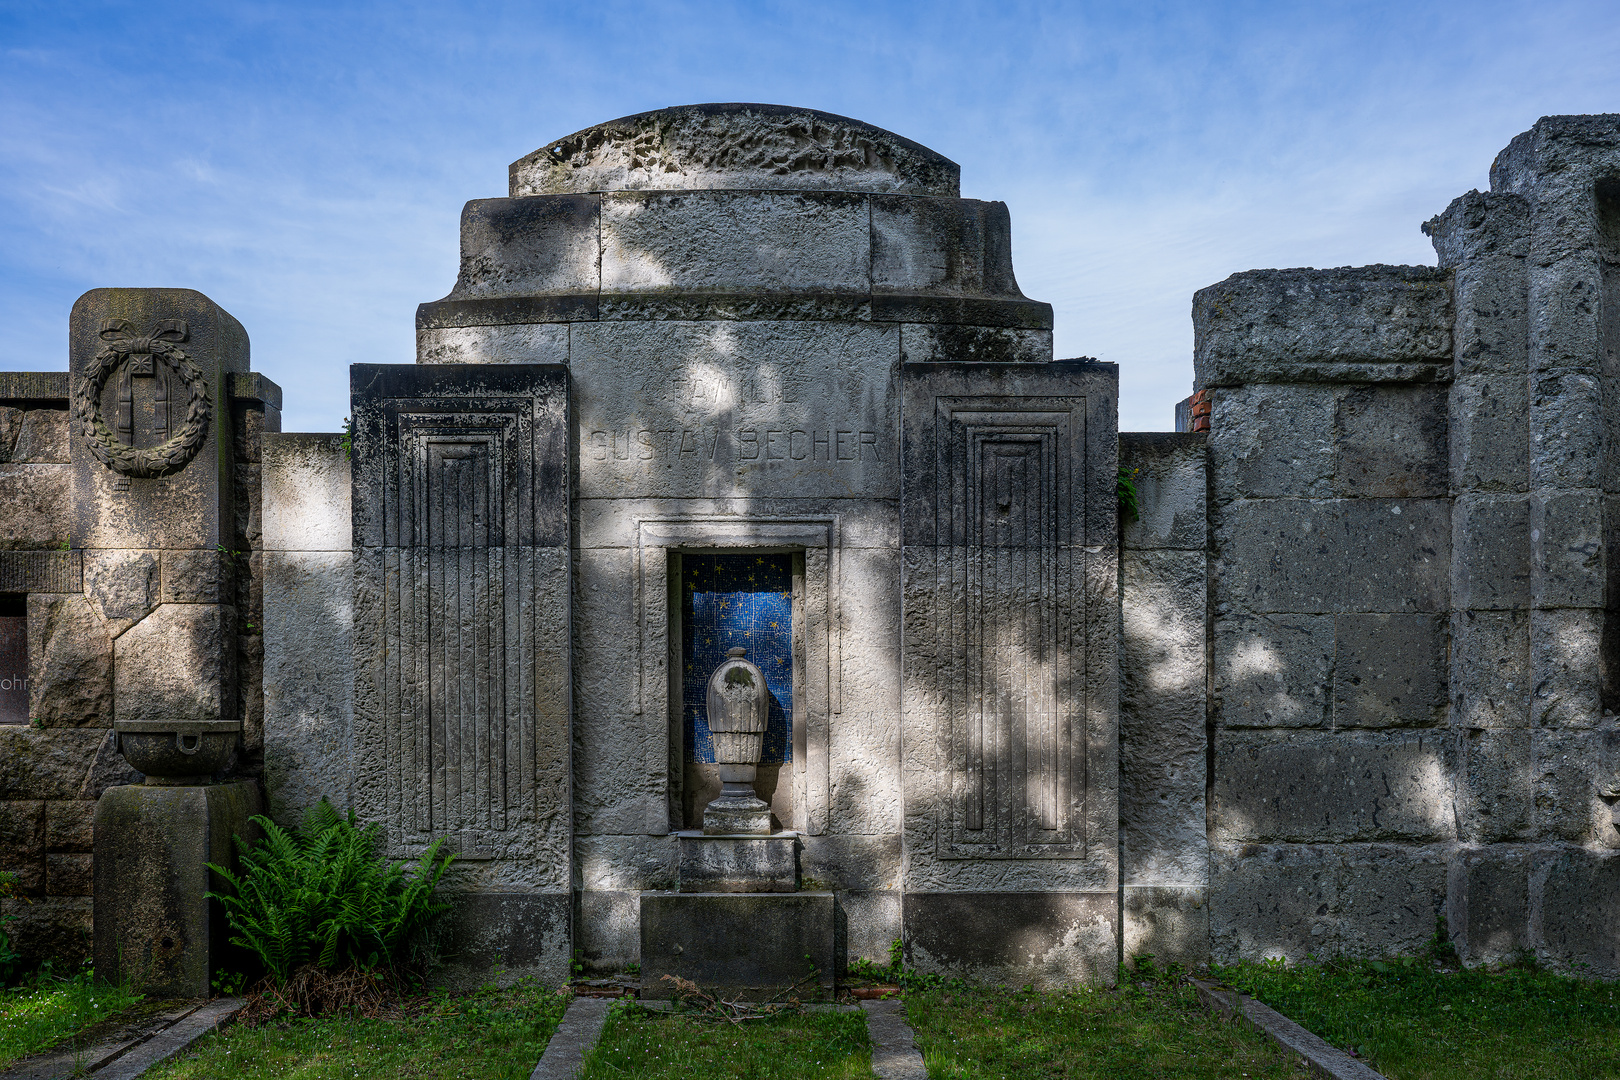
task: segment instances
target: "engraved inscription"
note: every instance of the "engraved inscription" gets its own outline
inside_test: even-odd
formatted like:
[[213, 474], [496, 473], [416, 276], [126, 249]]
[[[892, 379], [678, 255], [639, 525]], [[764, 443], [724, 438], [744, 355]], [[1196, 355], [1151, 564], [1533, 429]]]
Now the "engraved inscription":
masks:
[[877, 431], [854, 428], [815, 429], [742, 427], [723, 431], [717, 428], [610, 428], [583, 426], [586, 458], [600, 462], [695, 461], [723, 463], [764, 461], [859, 462], [884, 462], [889, 458]]

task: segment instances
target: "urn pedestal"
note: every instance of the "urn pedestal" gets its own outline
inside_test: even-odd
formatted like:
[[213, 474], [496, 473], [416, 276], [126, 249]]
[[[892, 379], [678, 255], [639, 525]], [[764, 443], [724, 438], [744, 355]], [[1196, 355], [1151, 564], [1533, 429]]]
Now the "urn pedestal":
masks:
[[670, 997], [674, 986], [662, 977], [673, 974], [736, 999], [769, 1000], [791, 994], [800, 998], [829, 995], [835, 990], [834, 899], [831, 892], [799, 892], [798, 832], [771, 832], [770, 809], [753, 788], [769, 711], [770, 694], [760, 668], [745, 659], [745, 649], [734, 647], [710, 679], [707, 692], [707, 717], [723, 788], [704, 810], [702, 829], [679, 832], [679, 885], [675, 892], [642, 892], [640, 899], [641, 959], [644, 997]]
[[153, 998], [206, 998], [211, 993], [210, 978], [216, 969], [227, 966], [229, 930], [219, 903], [204, 896], [224, 884], [206, 866], [210, 863], [234, 869], [238, 862], [234, 837], [253, 838], [252, 816], [263, 812], [258, 782], [246, 780], [228, 783], [195, 785], [137, 784], [109, 788], [97, 802], [94, 820], [94, 961], [98, 978], [126, 982]]

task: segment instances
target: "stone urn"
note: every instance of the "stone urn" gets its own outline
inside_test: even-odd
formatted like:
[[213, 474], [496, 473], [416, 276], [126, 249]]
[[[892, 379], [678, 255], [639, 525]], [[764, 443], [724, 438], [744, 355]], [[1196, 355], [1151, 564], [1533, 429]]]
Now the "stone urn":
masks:
[[707, 691], [707, 719], [723, 791], [705, 807], [703, 832], [709, 835], [769, 834], [770, 830], [770, 809], [753, 789], [769, 714], [770, 694], [761, 668], [744, 658], [746, 649], [734, 646], [709, 680]]
[[208, 784], [213, 776], [231, 764], [241, 736], [241, 722], [231, 720], [158, 721], [119, 721], [114, 724], [117, 749], [134, 769], [144, 774], [146, 785], [175, 786]]

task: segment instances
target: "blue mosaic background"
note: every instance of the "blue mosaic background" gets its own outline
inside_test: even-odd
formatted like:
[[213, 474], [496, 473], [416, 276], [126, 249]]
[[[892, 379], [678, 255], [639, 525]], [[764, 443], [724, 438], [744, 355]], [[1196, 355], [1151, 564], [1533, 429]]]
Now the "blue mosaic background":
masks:
[[687, 762], [715, 762], [706, 713], [707, 681], [732, 647], [741, 646], [747, 650], [745, 658], [760, 667], [772, 696], [761, 761], [766, 766], [791, 761], [791, 705], [792, 699], [791, 614], [792, 554], [687, 556], [682, 557], [682, 609], [683, 711]]

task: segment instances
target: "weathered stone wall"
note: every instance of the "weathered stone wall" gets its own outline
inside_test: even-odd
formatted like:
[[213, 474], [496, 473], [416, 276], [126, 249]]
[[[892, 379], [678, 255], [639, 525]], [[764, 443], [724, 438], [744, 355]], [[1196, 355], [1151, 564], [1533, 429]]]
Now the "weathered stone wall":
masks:
[[[106, 344], [101, 319], [122, 317], [143, 334], [157, 321], [180, 315], [187, 328], [182, 345], [207, 373], [212, 422], [189, 467], [201, 470], [207, 478], [128, 480], [110, 496], [95, 486], [111, 482], [112, 470], [87, 458], [69, 412], [71, 372], [6, 373], [0, 385], [0, 593], [27, 597], [30, 724], [0, 727], [0, 868], [18, 873], [23, 900], [5, 901], [5, 911], [18, 917], [7, 930], [26, 960], [78, 960], [90, 951], [94, 803], [108, 787], [141, 780], [114, 749], [113, 720], [181, 708], [244, 722], [244, 752], [235, 771], [250, 776], [258, 767], [260, 722], [259, 445], [264, 432], [279, 429], [280, 389], [247, 369], [247, 338], [238, 323], [201, 294], [186, 290], [95, 290], [76, 304], [71, 338], [78, 367]], [[161, 489], [177, 491], [184, 508], [165, 522]], [[114, 394], [109, 384], [102, 404], [110, 419]]]
[[341, 810], [353, 807], [353, 601], [350, 455], [343, 434], [270, 434], [263, 442], [263, 526], [264, 779], [269, 815], [285, 825], [296, 824], [305, 810], [325, 797]]
[[1207, 745], [1207, 437], [1203, 434], [1121, 433], [1120, 468], [1137, 488], [1140, 507], [1136, 517], [1122, 516], [1120, 567], [1121, 639], [1120, 670], [1120, 849], [1124, 956], [1154, 955], [1160, 963], [1206, 961], [1209, 953], [1209, 857], [1205, 820]]
[[1449, 271], [1372, 266], [1360, 270], [1250, 272], [1199, 292], [1194, 317], [1200, 387], [1214, 393], [1209, 441], [1211, 561], [1211, 947], [1214, 958], [1412, 950], [1431, 935], [1444, 897], [1447, 854], [1456, 838], [1450, 786], [1454, 742], [1447, 728], [1447, 652], [1452, 526], [1448, 482], [1447, 385], [1451, 348]]

